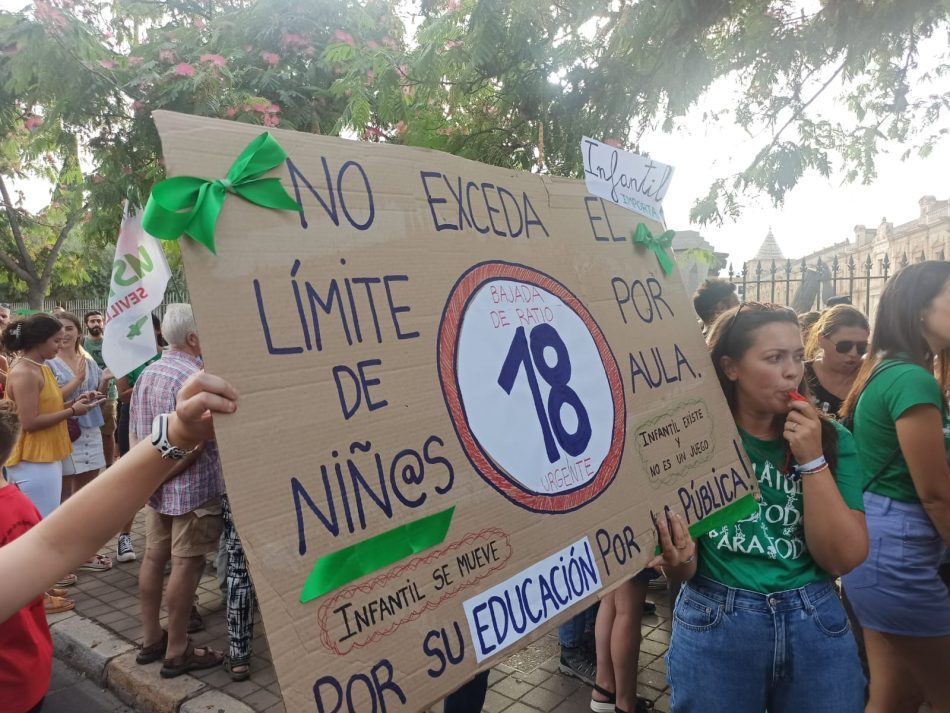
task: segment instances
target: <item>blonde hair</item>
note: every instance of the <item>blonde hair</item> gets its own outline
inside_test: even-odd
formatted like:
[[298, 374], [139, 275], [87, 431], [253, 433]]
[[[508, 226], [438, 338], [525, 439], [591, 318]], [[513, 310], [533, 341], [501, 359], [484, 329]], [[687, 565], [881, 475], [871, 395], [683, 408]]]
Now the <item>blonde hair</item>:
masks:
[[860, 327], [870, 332], [868, 320], [859, 310], [849, 305], [836, 305], [824, 311], [806, 335], [805, 352], [805, 360], [813, 360], [818, 357], [821, 351], [820, 342], [821, 337], [830, 337], [839, 329], [849, 327]]

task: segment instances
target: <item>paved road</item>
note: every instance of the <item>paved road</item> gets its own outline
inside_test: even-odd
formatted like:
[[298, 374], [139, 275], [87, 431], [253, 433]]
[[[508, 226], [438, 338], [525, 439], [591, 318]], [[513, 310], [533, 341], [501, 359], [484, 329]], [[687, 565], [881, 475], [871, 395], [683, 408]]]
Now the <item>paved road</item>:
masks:
[[127, 707], [108, 691], [101, 689], [93, 682], [76, 672], [58, 659], [54, 657], [51, 686], [41, 713], [134, 713], [134, 709]]

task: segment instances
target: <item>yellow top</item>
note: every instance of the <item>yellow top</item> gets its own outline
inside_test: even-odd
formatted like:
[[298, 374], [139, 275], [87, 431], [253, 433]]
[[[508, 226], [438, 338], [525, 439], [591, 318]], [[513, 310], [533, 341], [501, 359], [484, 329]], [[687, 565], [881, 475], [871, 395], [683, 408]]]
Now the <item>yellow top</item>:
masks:
[[[62, 420], [50, 427], [30, 432], [22, 431], [10, 456], [5, 465], [9, 467], [17, 464], [21, 461], [44, 463], [60, 461], [72, 452], [72, 447], [67, 428], [66, 421]], [[65, 410], [62, 393], [49, 366], [39, 365], [43, 373], [44, 383], [39, 395], [38, 408], [38, 415], [54, 413]], [[7, 389], [4, 398], [15, 401]]]

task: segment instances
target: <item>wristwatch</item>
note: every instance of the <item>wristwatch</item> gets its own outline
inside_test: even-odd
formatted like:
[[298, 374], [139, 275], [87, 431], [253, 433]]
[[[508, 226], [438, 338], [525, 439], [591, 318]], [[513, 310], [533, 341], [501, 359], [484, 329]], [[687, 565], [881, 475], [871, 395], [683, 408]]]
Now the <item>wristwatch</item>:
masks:
[[168, 439], [168, 425], [169, 419], [168, 414], [163, 413], [158, 415], [153, 419], [151, 435], [151, 444], [160, 452], [162, 459], [180, 460], [197, 450], [198, 446], [188, 450], [181, 449], [171, 444]]

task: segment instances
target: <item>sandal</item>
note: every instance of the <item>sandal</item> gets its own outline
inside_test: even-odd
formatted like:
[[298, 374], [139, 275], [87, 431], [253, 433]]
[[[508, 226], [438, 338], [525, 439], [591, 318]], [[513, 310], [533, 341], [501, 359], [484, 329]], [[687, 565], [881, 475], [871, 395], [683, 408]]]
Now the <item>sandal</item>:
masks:
[[53, 585], [58, 588], [66, 587], [75, 585], [79, 579], [75, 573], [69, 573], [58, 581]]
[[75, 609], [75, 603], [71, 600], [65, 597], [53, 596], [49, 594], [44, 594], [44, 603], [45, 613], [48, 615], [62, 613]]
[[68, 598], [68, 593], [66, 589], [55, 587], [53, 587], [47, 590], [47, 594], [54, 597]]
[[188, 648], [184, 654], [170, 658], [165, 658], [160, 672], [161, 678], [174, 678], [191, 671], [208, 669], [221, 665], [225, 659], [224, 654], [209, 647], [193, 647], [189, 641]]
[[196, 606], [193, 605], [186, 628], [186, 633], [191, 634], [205, 630], [205, 623]]
[[250, 672], [249, 659], [246, 658], [234, 660], [229, 657], [225, 662], [225, 666], [230, 675], [232, 681], [237, 682], [247, 680], [250, 676]]
[[161, 660], [164, 656], [168, 641], [167, 631], [163, 630], [162, 635], [159, 641], [147, 646], [143, 644], [136, 658], [136, 663], [140, 665], [146, 665]]
[[111, 558], [100, 554], [97, 554], [78, 567], [79, 570], [96, 571], [105, 571], [111, 569], [113, 565]]
[[[596, 692], [608, 699], [607, 701], [597, 701], [591, 698], [591, 710], [597, 713], [626, 713], [615, 706], [616, 695], [596, 685], [592, 686]], [[649, 713], [654, 710], [654, 703], [648, 699], [638, 696], [634, 713]]]
[[614, 692], [611, 692], [595, 684], [593, 686], [594, 691], [607, 699], [603, 701], [596, 700], [592, 697], [590, 701], [590, 710], [596, 713], [614, 713], [615, 709], [616, 697]]

